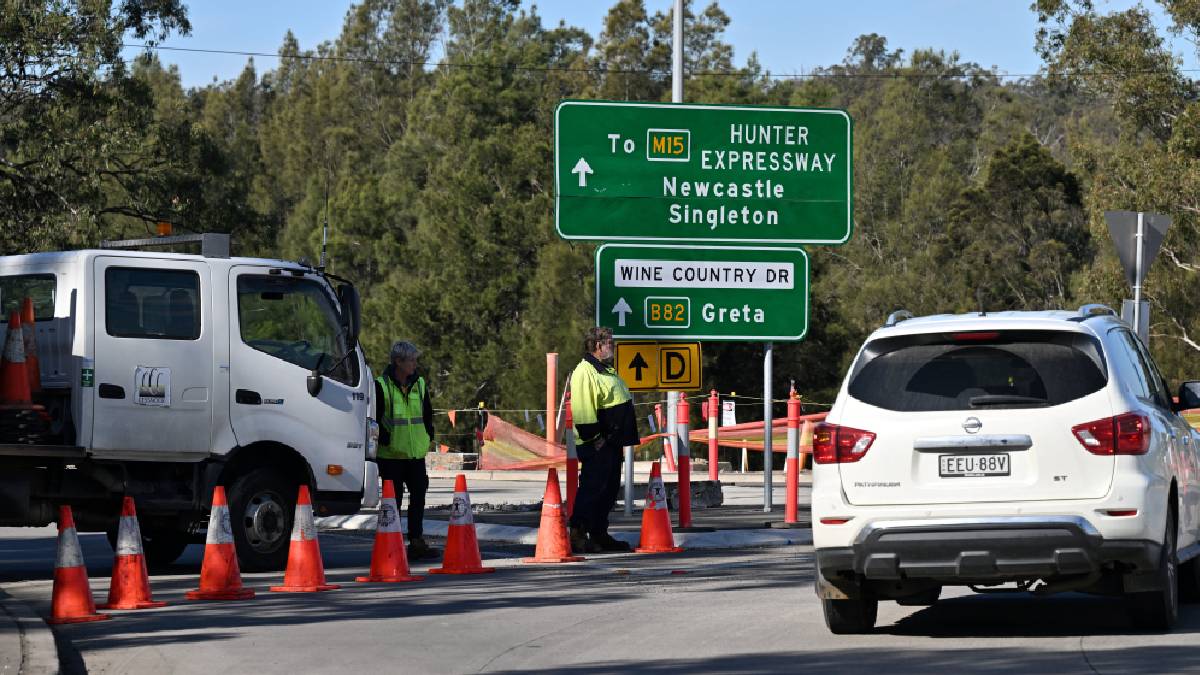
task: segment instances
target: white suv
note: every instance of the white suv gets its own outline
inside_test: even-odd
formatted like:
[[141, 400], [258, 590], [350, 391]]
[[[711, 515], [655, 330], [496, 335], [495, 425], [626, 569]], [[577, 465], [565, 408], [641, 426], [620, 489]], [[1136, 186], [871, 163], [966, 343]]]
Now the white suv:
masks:
[[1177, 405], [1143, 344], [1109, 307], [1087, 304], [1078, 311], [1012, 312], [920, 317], [899, 311], [868, 338], [854, 362], [827, 419], [815, 429], [812, 516], [817, 565], [816, 584], [828, 627], [836, 634], [871, 630], [880, 598], [908, 605], [932, 605], [945, 585], [968, 586], [978, 592], [1024, 590], [1042, 594], [1075, 591], [1125, 596], [1133, 624], [1141, 629], [1167, 630], [1176, 622], [1179, 596], [1195, 600], [1200, 577], [1200, 436], [1176, 411], [1195, 406], [1200, 383], [1184, 382]]

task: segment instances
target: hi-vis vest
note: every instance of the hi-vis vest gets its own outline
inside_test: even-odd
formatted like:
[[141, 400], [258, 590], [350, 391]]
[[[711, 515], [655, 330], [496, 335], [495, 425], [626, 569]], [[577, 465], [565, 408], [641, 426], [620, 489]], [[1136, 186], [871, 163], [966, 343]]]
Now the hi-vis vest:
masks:
[[380, 403], [380, 426], [389, 432], [390, 438], [388, 445], [380, 443], [377, 456], [387, 459], [421, 459], [425, 457], [432, 439], [424, 426], [423, 411], [423, 403], [425, 396], [425, 383], [423, 377], [419, 376], [407, 395], [384, 373], [375, 379], [383, 389], [383, 399]]

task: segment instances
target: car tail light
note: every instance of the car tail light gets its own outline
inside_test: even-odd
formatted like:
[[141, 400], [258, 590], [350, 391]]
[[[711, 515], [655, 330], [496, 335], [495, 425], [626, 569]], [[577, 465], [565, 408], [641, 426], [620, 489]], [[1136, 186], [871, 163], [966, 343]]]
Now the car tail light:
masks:
[[951, 334], [951, 339], [956, 342], [975, 342], [990, 341], [998, 339], [1000, 334], [996, 331], [983, 331], [979, 332], [963, 332]]
[[876, 437], [876, 433], [823, 422], [818, 424], [814, 430], [813, 439], [813, 456], [816, 463], [823, 464], [856, 462], [864, 456]]
[[1137, 455], [1144, 454], [1149, 450], [1150, 432], [1149, 418], [1138, 413], [1127, 413], [1102, 419], [1074, 426], [1072, 432], [1088, 452], [1098, 455]]

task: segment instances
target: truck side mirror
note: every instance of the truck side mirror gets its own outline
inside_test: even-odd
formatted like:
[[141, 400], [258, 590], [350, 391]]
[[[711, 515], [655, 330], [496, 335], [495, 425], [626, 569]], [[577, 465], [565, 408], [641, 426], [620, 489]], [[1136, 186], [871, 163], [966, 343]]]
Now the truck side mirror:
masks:
[[361, 300], [357, 289], [351, 284], [340, 284], [337, 289], [337, 295], [341, 308], [341, 323], [347, 333], [347, 344], [351, 349], [357, 344], [361, 328]]
[[1200, 381], [1185, 381], [1180, 386], [1178, 394], [1178, 401], [1176, 405], [1177, 410], [1184, 410], [1200, 408]]
[[308, 375], [306, 384], [308, 393], [314, 398], [318, 396], [323, 386], [323, 377], [318, 370], [314, 370]]

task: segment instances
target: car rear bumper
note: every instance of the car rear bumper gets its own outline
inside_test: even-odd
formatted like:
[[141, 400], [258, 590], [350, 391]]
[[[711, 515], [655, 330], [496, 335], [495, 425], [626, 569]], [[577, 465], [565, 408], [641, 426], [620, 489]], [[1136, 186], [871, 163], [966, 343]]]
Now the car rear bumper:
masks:
[[875, 580], [923, 579], [960, 583], [1031, 579], [1091, 573], [1118, 563], [1124, 572], [1147, 572], [1156, 568], [1162, 546], [1154, 541], [1132, 540], [1105, 540], [1085, 518], [1072, 516], [1043, 517], [971, 518], [876, 522], [861, 531], [853, 546], [816, 549], [817, 560], [822, 576], [831, 580], [853, 575]]

